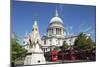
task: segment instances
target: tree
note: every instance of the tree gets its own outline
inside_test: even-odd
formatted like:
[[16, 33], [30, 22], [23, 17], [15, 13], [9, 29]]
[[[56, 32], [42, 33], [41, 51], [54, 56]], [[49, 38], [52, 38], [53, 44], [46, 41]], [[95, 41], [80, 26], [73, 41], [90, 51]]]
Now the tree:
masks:
[[60, 48], [56, 46], [54, 49], [55, 50], [60, 50]]
[[69, 47], [67, 43], [65, 42], [67, 41], [63, 41], [62, 49], [67, 49]]
[[12, 53], [11, 51], [12, 59], [11, 57], [12, 62], [16, 62], [14, 61], [19, 58], [24, 57], [27, 51], [23, 48], [22, 47], [19, 43], [18, 36], [17, 38], [16, 34], [12, 34], [11, 39], [11, 46], [12, 50], [11, 48]]
[[82, 32], [81, 32], [76, 39], [74, 45], [73, 44], [74, 49], [84, 50], [85, 49], [91, 49], [93, 46], [93, 42], [90, 36], [88, 36]]

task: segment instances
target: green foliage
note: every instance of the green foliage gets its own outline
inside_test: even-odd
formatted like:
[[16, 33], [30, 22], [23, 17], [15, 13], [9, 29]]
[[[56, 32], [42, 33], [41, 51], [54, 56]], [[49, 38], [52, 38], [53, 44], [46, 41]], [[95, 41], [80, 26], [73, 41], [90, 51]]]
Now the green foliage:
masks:
[[91, 49], [93, 46], [93, 42], [91, 38], [86, 36], [86, 34], [82, 33], [80, 33], [75, 41], [75, 44], [72, 46], [76, 49], [80, 49], [78, 50], [87, 49]]
[[65, 42], [67, 41], [63, 41], [62, 49], [63, 47], [63, 49], [67, 49], [69, 47], [67, 43]]
[[55, 47], [54, 50], [60, 50], [60, 48], [59, 47]]
[[93, 42], [93, 48], [96, 48], [96, 44], [97, 43]]
[[19, 41], [17, 37], [15, 35], [14, 37], [15, 33], [12, 38], [11, 36], [11, 46], [12, 50], [11, 48], [12, 53], [11, 51], [12, 57], [12, 59], [10, 60], [15, 61], [17, 58], [24, 57], [26, 53], [26, 50], [23, 48], [22, 47], [19, 43], [18, 41]]

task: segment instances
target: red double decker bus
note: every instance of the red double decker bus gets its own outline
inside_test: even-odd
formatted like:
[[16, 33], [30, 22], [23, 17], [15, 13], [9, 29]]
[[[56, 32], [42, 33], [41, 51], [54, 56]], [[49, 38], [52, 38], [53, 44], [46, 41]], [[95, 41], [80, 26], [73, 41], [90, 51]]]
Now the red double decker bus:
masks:
[[58, 51], [57, 50], [53, 50], [52, 52], [51, 50], [51, 61], [58, 61]]

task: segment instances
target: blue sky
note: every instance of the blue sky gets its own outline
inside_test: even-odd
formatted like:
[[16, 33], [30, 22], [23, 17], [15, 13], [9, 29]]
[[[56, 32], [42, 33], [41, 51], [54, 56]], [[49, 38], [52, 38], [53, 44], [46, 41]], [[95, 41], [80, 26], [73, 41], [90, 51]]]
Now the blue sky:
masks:
[[65, 29], [67, 30], [67, 34], [72, 35], [76, 35], [80, 32], [83, 32], [90, 33], [93, 40], [95, 41], [95, 31], [96, 15], [96, 7], [94, 6], [89, 6], [83, 5], [85, 6], [80, 5], [64, 4], [55, 4], [45, 3], [27, 2], [13, 1], [12, 4], [11, 16], [12, 24], [11, 22], [12, 28], [12, 32], [18, 33], [17, 34], [21, 39], [21, 43], [23, 40], [23, 38], [26, 32], [31, 32], [32, 30], [32, 26], [34, 22], [34, 17], [37, 17], [39, 29], [40, 34], [43, 35], [47, 33], [47, 28], [52, 17], [54, 16], [56, 7], [57, 7], [59, 14], [59, 15], [62, 19], [64, 23]]

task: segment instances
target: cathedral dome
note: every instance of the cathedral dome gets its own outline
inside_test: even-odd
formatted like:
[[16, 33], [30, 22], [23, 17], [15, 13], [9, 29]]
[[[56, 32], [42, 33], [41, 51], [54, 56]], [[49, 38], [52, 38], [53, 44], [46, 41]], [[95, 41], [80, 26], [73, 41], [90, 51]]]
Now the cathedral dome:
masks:
[[59, 22], [59, 23], [63, 23], [62, 19], [59, 17], [57, 9], [56, 8], [55, 15], [50, 21], [50, 23]]
[[50, 21], [50, 23], [57, 22], [63, 23], [63, 22], [61, 18], [56, 16], [57, 17], [53, 17]]
[[64, 34], [64, 27], [63, 20], [59, 17], [57, 9], [56, 9], [54, 17], [50, 20], [49, 25], [47, 31], [48, 33], [49, 34], [47, 35], [51, 37], [52, 36], [59, 37], [57, 38], [62, 37], [64, 36], [63, 32]]

